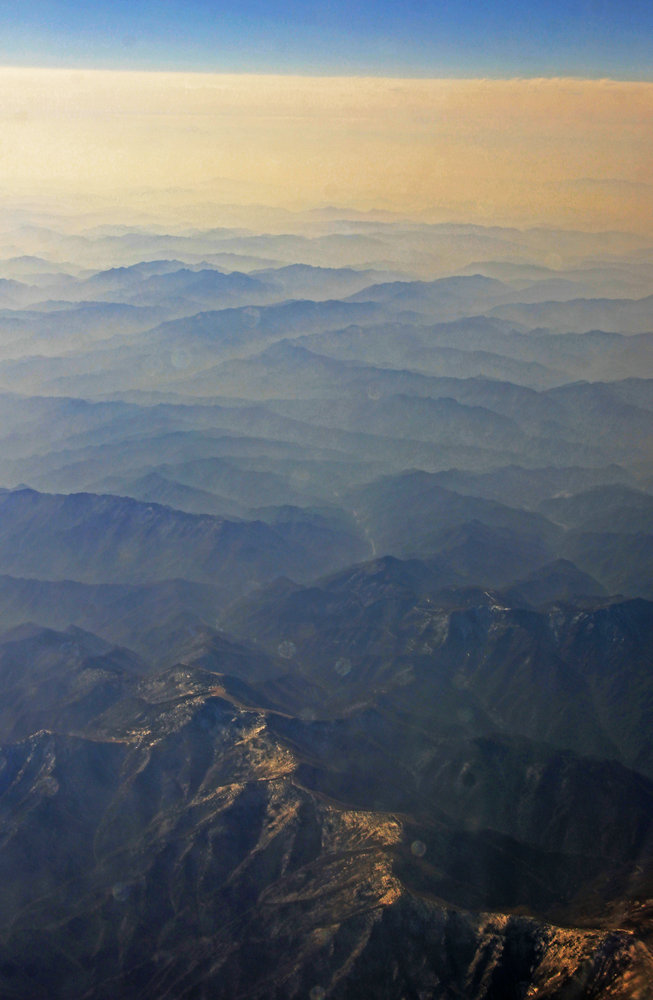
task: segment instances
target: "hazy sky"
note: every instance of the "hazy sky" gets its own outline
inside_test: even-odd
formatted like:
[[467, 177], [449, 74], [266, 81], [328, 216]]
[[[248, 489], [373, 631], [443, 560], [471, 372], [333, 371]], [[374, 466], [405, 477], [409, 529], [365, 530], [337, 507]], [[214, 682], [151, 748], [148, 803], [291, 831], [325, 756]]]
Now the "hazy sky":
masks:
[[98, 0], [81, 4], [58, 0], [31, 0], [23, 4], [0, 2], [0, 193], [7, 198], [48, 198], [190, 218], [201, 203], [267, 204], [295, 209], [332, 204], [365, 210], [380, 208], [437, 220], [557, 225], [648, 230], [653, 224], [653, 3], [636, 0], [540, 0], [535, 5], [504, 0], [420, 0], [351, 2], [170, 0]]
[[652, 224], [653, 84], [566, 80], [406, 80], [375, 78], [328, 78], [0, 69], [0, 184], [4, 195], [77, 197], [168, 212], [196, 202], [258, 203], [299, 209], [329, 203], [368, 210], [376, 207], [441, 219], [643, 229]]

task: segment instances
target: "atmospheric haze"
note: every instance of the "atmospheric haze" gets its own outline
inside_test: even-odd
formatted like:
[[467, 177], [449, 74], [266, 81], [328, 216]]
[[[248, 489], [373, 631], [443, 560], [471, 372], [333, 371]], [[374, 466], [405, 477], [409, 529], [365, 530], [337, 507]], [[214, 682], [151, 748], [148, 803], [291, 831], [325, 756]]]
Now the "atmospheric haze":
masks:
[[219, 223], [219, 205], [235, 203], [302, 209], [332, 205], [365, 211], [381, 209], [427, 220], [634, 230], [649, 230], [653, 220], [650, 178], [653, 174], [653, 84], [578, 79], [436, 80], [159, 73], [6, 68], [0, 71], [2, 138], [2, 188], [5, 199], [51, 197], [115, 218], [117, 209], [147, 210], [163, 219], [187, 220], [209, 214]]

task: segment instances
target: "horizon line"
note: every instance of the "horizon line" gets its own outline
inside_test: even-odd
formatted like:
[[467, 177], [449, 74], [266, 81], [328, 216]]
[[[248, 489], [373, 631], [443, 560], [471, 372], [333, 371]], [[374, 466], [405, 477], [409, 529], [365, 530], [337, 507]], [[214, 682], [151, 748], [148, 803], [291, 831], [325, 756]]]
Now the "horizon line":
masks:
[[218, 70], [140, 67], [136, 68], [67, 65], [11, 64], [0, 63], [0, 72], [88, 74], [123, 75], [220, 77], [225, 78], [243, 77], [262, 80], [270, 79], [327, 80], [348, 80], [414, 82], [501, 83], [610, 83], [643, 86], [653, 85], [653, 78], [629, 78], [605, 75], [597, 76], [578, 75], [494, 76], [485, 74], [476, 76], [462, 75], [416, 75], [368, 73], [304, 72], [294, 70], [290, 72], [259, 72], [247, 70]]

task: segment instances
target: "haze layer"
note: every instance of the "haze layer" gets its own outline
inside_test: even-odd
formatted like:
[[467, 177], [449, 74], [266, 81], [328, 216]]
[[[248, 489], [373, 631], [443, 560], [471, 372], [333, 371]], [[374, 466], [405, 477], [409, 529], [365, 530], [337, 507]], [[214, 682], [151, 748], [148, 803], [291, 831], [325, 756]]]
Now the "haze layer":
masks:
[[457, 220], [524, 225], [536, 224], [647, 230], [653, 221], [651, 192], [653, 84], [571, 79], [446, 80], [157, 73], [7, 68], [0, 70], [2, 193], [8, 199], [43, 196], [74, 200], [74, 206], [103, 211], [129, 207], [187, 219], [198, 204], [262, 204], [295, 209], [334, 204], [364, 211], [377, 208], [433, 220]]

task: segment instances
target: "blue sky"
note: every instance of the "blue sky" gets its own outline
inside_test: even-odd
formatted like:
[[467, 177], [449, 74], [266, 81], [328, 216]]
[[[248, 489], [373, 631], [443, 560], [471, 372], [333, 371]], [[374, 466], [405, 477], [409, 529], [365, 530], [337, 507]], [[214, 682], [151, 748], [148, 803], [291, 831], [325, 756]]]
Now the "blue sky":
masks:
[[455, 77], [571, 76], [653, 80], [653, 3], [649, 0], [544, 0], [532, 3], [509, 0], [329, 0], [319, 3], [307, 0], [116, 0], [11, 0], [0, 0], [0, 65], [162, 69], [235, 72]]

